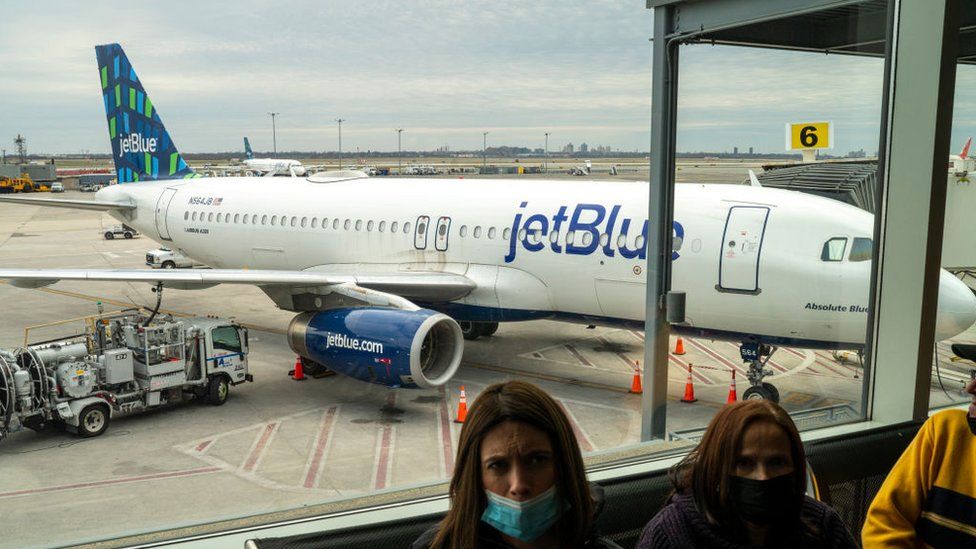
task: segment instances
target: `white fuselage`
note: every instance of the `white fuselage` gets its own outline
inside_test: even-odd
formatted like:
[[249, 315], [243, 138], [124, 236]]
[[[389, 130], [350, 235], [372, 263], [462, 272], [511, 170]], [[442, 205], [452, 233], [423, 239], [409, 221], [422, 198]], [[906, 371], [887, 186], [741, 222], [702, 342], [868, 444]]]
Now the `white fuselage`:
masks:
[[244, 159], [244, 164], [249, 170], [263, 174], [272, 172], [283, 175], [291, 175], [292, 171], [297, 176], [302, 176], [306, 175], [306, 169], [298, 160], [284, 159], [256, 158]]
[[[590, 323], [640, 326], [645, 314], [647, 182], [537, 181], [450, 179], [357, 179], [321, 184], [298, 178], [270, 188], [258, 178], [204, 178], [191, 180], [118, 185], [99, 191], [99, 198], [133, 201], [138, 207], [124, 222], [214, 268], [309, 270], [360, 274], [414, 271], [444, 271], [466, 275], [478, 285], [470, 295], [451, 304], [424, 304], [467, 320], [520, 320], [550, 318]], [[676, 186], [672, 290], [687, 292], [686, 325], [676, 330], [738, 341], [751, 334], [771, 343], [847, 348], [863, 346], [866, 331], [871, 260], [849, 261], [853, 238], [870, 239], [873, 232], [873, 215], [832, 200], [790, 191], [746, 186], [683, 184]], [[976, 314], [974, 296], [960, 281], [942, 272], [937, 337], [943, 340], [969, 328]], [[847, 239], [837, 261], [822, 259], [826, 241]]]

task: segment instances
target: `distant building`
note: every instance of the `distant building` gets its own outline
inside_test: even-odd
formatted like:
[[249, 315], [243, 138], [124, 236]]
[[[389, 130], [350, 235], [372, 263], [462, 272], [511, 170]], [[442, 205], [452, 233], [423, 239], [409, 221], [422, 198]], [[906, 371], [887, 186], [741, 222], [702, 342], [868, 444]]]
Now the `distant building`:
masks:
[[584, 142], [580, 144], [579, 148], [579, 152], [582, 153], [586, 153], [589, 151], [589, 147], [587, 143]]
[[564, 146], [565, 147], [561, 150], [565, 153], [573, 153], [575, 149], [574, 144], [571, 142]]
[[737, 146], [733, 148], [733, 155], [738, 155], [739, 153], [738, 148]]
[[749, 155], [753, 155], [754, 154], [753, 149], [753, 147], [749, 147]]

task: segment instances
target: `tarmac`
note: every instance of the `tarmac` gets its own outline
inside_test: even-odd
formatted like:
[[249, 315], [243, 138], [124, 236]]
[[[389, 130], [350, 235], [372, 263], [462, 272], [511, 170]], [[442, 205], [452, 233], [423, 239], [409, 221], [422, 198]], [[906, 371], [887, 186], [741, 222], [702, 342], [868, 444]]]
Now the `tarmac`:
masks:
[[[200, 291], [165, 290], [162, 309], [181, 314], [222, 316], [250, 327], [250, 370], [256, 381], [232, 388], [228, 402], [220, 408], [192, 401], [114, 419], [105, 435], [86, 440], [58, 430], [15, 432], [0, 445], [0, 502], [4, 524], [0, 547], [56, 546], [292, 509], [441, 482], [450, 476], [461, 425], [455, 422], [458, 392], [463, 384], [469, 405], [488, 384], [507, 379], [524, 379], [537, 384], [557, 398], [570, 417], [583, 452], [592, 463], [640, 442], [641, 396], [630, 393], [635, 371], [643, 357], [643, 332], [540, 321], [502, 325], [494, 336], [466, 343], [463, 363], [456, 377], [440, 390], [393, 390], [334, 375], [298, 382], [287, 376], [295, 361], [283, 333], [293, 313], [278, 310], [260, 290], [252, 287], [220, 286]], [[0, 265], [7, 267], [141, 268], [146, 251], [158, 245], [147, 237], [104, 241], [102, 228], [115, 222], [104, 213], [0, 204]], [[864, 374], [853, 355], [783, 347], [769, 361], [785, 407], [796, 414], [802, 429], [860, 416]], [[670, 355], [667, 428], [675, 440], [667, 446], [691, 444], [718, 408], [726, 403], [732, 371], [736, 371], [739, 397], [748, 385], [736, 345], [725, 342], [684, 338], [685, 355]], [[94, 314], [99, 300], [107, 310], [156, 302], [148, 284], [66, 283], [29, 291], [0, 283], [0, 348], [22, 346], [25, 326]], [[933, 377], [932, 404], [956, 401], [967, 370], [949, 361], [948, 343], [938, 344], [944, 395]], [[697, 403], [682, 403], [690, 367]], [[47, 328], [33, 332], [32, 339], [67, 335]], [[959, 340], [976, 342], [972, 331]], [[85, 194], [68, 192], [66, 198], [83, 198]]]

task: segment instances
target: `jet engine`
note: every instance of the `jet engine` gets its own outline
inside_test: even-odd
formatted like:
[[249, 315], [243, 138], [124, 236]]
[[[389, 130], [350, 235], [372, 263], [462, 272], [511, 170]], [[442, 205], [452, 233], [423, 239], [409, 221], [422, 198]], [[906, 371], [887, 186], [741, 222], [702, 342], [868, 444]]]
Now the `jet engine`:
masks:
[[290, 322], [287, 335], [291, 349], [299, 355], [352, 378], [391, 387], [418, 388], [431, 388], [443, 385], [454, 375], [459, 366], [463, 349], [463, 335], [457, 323], [448, 316], [427, 309], [409, 310], [368, 307], [300, 313]]

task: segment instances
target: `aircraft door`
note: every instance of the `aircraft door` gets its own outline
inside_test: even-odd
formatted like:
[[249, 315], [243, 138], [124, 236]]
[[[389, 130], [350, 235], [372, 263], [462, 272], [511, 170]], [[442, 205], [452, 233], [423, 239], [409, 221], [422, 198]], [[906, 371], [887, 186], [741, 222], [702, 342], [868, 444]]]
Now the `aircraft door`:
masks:
[[417, 218], [415, 229], [414, 242], [415, 248], [419, 250], [425, 250], [427, 246], [427, 239], [428, 227], [430, 219], [429, 216], [423, 215]]
[[769, 207], [749, 206], [732, 206], [729, 211], [722, 241], [719, 278], [716, 290], [757, 294], [761, 291], [758, 284], [760, 254], [765, 228], [769, 213]]
[[178, 189], [176, 188], [166, 188], [158, 199], [155, 211], [155, 225], [158, 233], [161, 239], [169, 241], [171, 239], [167, 224], [167, 213], [169, 206], [175, 195]]
[[449, 217], [439, 217], [437, 224], [435, 238], [435, 247], [437, 251], [447, 251], [448, 246], [448, 242], [451, 220]]

